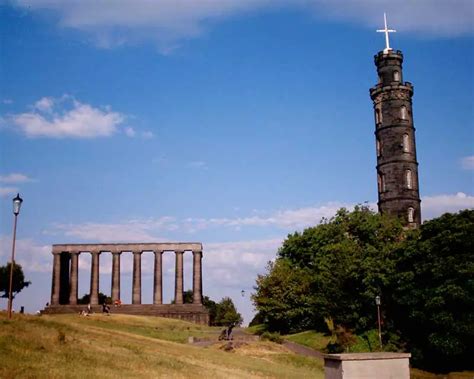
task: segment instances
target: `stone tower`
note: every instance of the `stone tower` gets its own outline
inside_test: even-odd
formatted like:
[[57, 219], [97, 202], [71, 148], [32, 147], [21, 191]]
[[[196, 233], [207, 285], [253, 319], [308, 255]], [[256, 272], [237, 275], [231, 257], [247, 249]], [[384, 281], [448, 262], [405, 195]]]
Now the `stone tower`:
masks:
[[421, 222], [421, 216], [418, 177], [418, 166], [416, 154], [415, 131], [413, 124], [412, 102], [413, 88], [411, 83], [403, 81], [402, 63], [403, 57], [401, 51], [390, 49], [387, 38], [387, 48], [375, 55], [375, 63], [378, 75], [378, 84], [369, 90], [374, 107], [377, 160], [378, 195], [378, 204], [379, 212], [399, 217], [408, 228], [417, 228]]

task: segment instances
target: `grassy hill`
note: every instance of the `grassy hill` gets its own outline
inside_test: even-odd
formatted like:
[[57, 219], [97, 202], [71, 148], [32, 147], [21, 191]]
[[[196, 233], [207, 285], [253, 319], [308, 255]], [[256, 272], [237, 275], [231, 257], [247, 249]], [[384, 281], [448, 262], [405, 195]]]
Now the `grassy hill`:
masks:
[[95, 314], [89, 317], [74, 315], [37, 316], [15, 315], [13, 320], [7, 320], [5, 312], [0, 312], [0, 378], [83, 378], [88, 377], [117, 378], [154, 378], [158, 377], [175, 378], [256, 378], [260, 377], [283, 378], [324, 378], [322, 362], [314, 359], [297, 356], [280, 345], [269, 342], [249, 342], [243, 343], [231, 352], [223, 351], [223, 344], [216, 344], [206, 348], [193, 346], [186, 343], [189, 336], [204, 338], [215, 338], [217, 329], [176, 320], [151, 317]]

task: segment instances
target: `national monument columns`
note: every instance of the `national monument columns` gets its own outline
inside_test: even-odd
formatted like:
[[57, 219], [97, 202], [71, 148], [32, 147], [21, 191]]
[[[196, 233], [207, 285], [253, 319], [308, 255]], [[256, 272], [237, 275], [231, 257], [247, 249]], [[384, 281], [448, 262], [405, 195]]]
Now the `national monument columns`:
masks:
[[121, 252], [113, 252], [112, 255], [112, 281], [111, 288], [112, 286], [111, 297], [113, 302], [120, 300], [120, 260]]
[[91, 268], [91, 273], [90, 296], [90, 304], [93, 305], [97, 305], [99, 302], [98, 296], [99, 290], [99, 256], [100, 252], [94, 251], [93, 253], [92, 251]]
[[132, 304], [141, 304], [141, 256], [142, 252], [133, 252], [133, 279], [132, 300]]
[[[77, 311], [78, 304], [79, 272], [79, 258], [81, 253], [91, 253], [90, 280], [90, 306], [99, 306], [100, 254], [112, 253], [111, 285], [111, 297], [114, 304], [121, 305], [121, 254], [130, 252], [133, 256], [132, 287], [132, 304], [115, 307], [114, 311], [118, 313], [153, 314], [179, 318], [201, 323], [208, 323], [209, 318], [207, 310], [202, 306], [202, 243], [139, 243], [135, 244], [79, 244], [53, 245], [53, 260], [51, 302], [50, 313], [60, 312], [58, 307], [62, 306], [62, 312], [66, 310]], [[175, 279], [174, 304], [163, 304], [163, 253], [175, 253]], [[142, 255], [145, 251], [154, 253], [153, 284], [153, 304], [142, 304]], [[193, 293], [192, 304], [184, 304], [184, 254], [192, 252], [193, 271]], [[140, 308], [126, 308], [131, 306]]]

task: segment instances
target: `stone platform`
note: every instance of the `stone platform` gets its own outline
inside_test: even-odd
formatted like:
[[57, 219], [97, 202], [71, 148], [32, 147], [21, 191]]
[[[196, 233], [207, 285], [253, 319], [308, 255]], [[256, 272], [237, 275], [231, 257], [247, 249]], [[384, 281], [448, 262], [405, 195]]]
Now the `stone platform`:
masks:
[[[162, 317], [178, 319], [205, 325], [209, 325], [209, 315], [208, 311], [203, 305], [197, 304], [163, 304], [159, 305], [149, 304], [125, 304], [120, 306], [110, 306], [110, 310], [111, 314], [120, 314], [137, 315]], [[87, 305], [50, 305], [43, 310], [41, 314], [58, 314], [79, 313], [82, 311], [87, 309]], [[94, 313], [102, 313], [102, 306], [98, 305], [92, 305], [91, 308]]]

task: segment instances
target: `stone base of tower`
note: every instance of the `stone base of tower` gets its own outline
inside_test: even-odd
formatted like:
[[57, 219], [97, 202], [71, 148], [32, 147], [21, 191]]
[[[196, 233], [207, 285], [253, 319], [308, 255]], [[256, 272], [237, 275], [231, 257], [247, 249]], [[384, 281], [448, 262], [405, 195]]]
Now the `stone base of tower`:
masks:
[[[150, 304], [125, 304], [127, 305], [115, 306], [110, 306], [110, 310], [111, 314], [124, 314], [131, 315], [154, 316], [178, 319], [204, 325], [209, 325], [209, 312], [203, 305], [195, 304], [181, 304], [183, 305], [167, 304], [158, 305]], [[87, 310], [87, 305], [53, 305], [45, 308], [42, 312], [42, 314], [78, 314], [84, 310]], [[94, 313], [102, 313], [102, 306], [98, 305], [94, 305], [90, 307]]]

